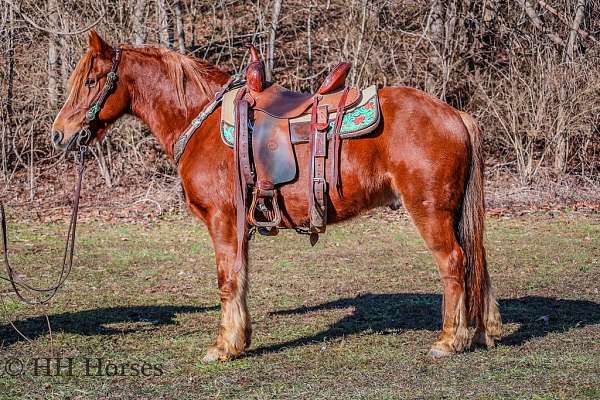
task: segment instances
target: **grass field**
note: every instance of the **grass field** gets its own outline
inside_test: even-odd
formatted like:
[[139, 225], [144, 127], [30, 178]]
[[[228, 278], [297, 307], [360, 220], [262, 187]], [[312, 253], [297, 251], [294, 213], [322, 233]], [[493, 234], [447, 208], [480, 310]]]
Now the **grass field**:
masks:
[[[66, 286], [48, 308], [36, 308], [19, 304], [3, 285], [4, 307], [0, 324], [0, 398], [146, 398], [150, 399], [259, 398], [353, 399], [358, 398], [526, 398], [547, 399], [600, 398], [600, 218], [596, 215], [568, 213], [559, 216], [537, 215], [489, 219], [486, 240], [492, 278], [498, 292], [504, 324], [504, 340], [493, 351], [480, 350], [434, 361], [425, 356], [440, 327], [440, 282], [431, 257], [409, 221], [400, 213], [385, 212], [362, 217], [346, 225], [333, 227], [313, 249], [306, 238], [288, 232], [275, 238], [258, 237], [251, 245], [251, 287], [249, 304], [254, 323], [253, 347], [245, 357], [226, 363], [205, 365], [199, 361], [214, 338], [219, 314], [213, 251], [203, 226], [174, 217], [147, 224], [85, 222], [80, 225], [76, 264]], [[11, 229], [12, 259], [26, 277], [43, 286], [56, 276], [64, 225], [12, 224]], [[47, 377], [40, 357], [73, 357], [72, 375]], [[124, 371], [126, 376], [96, 376], [99, 357], [110, 373]], [[146, 376], [132, 372], [131, 364], [145, 365]], [[7, 322], [9, 318], [29, 339], [21, 338]], [[49, 335], [44, 314], [48, 314], [53, 335]], [[21, 361], [23, 373], [16, 374]]]

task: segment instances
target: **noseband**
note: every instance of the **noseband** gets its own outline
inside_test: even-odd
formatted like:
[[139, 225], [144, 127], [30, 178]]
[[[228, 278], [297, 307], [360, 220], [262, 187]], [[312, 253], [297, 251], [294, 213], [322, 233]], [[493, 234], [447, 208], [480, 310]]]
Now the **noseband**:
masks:
[[92, 138], [92, 125], [98, 122], [99, 118], [99, 114], [108, 97], [116, 87], [116, 85], [118, 78], [117, 70], [121, 59], [122, 49], [120, 48], [115, 48], [111, 69], [106, 76], [106, 81], [103, 88], [92, 102], [85, 116], [85, 123], [77, 134], [76, 139], [78, 146], [87, 146]]

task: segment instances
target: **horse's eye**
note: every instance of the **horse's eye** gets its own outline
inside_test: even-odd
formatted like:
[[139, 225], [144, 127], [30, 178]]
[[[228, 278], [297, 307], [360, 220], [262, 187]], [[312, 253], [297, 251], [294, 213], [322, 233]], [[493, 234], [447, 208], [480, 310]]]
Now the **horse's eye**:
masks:
[[87, 80], [86, 78], [85, 85], [87, 87], [92, 87], [96, 85], [96, 80], [92, 78], [88, 78]]

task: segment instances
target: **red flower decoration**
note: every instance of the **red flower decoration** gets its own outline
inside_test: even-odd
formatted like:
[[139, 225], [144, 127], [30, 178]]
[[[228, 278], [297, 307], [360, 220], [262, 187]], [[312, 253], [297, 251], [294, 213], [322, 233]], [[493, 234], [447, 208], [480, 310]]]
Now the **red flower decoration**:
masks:
[[370, 110], [374, 108], [374, 104], [373, 102], [369, 102], [363, 106], [365, 107], [365, 108]]
[[353, 119], [353, 124], [355, 125], [359, 125], [363, 123], [365, 119], [366, 118], [362, 115], [359, 115]]

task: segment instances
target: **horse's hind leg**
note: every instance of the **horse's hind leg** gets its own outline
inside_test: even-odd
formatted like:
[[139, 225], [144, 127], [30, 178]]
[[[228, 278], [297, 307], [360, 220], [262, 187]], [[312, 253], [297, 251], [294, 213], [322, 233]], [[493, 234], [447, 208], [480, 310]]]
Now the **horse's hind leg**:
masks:
[[456, 238], [454, 227], [454, 216], [452, 212], [432, 206], [433, 202], [421, 201], [412, 203], [404, 201], [405, 207], [410, 213], [416, 226], [428, 247], [433, 253], [443, 285], [442, 324], [442, 331], [438, 339], [433, 345], [430, 351], [430, 355], [437, 357], [464, 351], [469, 345], [468, 319], [465, 301], [465, 259], [463, 251]]

